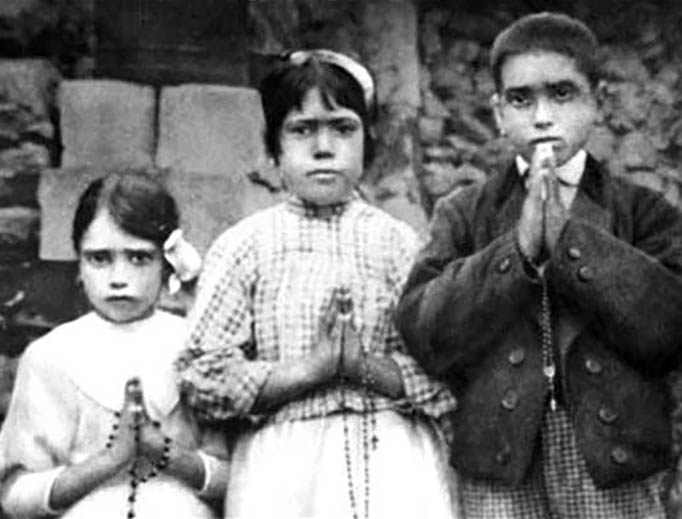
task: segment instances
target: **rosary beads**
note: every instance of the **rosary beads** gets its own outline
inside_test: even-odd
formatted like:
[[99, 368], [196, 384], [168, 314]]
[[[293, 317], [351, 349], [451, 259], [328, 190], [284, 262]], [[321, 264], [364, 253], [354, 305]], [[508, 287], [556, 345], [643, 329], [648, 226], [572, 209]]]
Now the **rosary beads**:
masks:
[[[365, 519], [369, 518], [370, 498], [370, 452], [376, 449], [378, 441], [376, 434], [376, 413], [375, 404], [370, 394], [374, 382], [369, 361], [369, 352], [362, 347], [361, 382], [363, 391], [362, 395], [363, 407], [361, 415], [361, 423], [364, 488], [364, 515]], [[342, 383], [341, 390], [341, 396], [344, 409], [342, 413], [344, 440], [344, 453], [350, 505], [353, 519], [359, 519], [358, 507], [353, 480], [350, 433], [347, 414], [345, 409], [346, 403], [346, 396], [345, 387]], [[339, 318], [347, 324], [351, 322], [352, 318], [353, 305], [348, 288], [341, 288], [339, 292]], [[345, 346], [345, 333], [341, 336], [342, 350]]]
[[[138, 454], [133, 460], [128, 470], [128, 474], [130, 478], [129, 484], [130, 488], [127, 500], [128, 502], [128, 508], [127, 519], [134, 519], [135, 515], [135, 505], [137, 498], [137, 492], [140, 485], [158, 476], [159, 472], [163, 471], [168, 465], [170, 461], [170, 451], [172, 443], [172, 439], [168, 436], [164, 436], [163, 441], [163, 453], [161, 457], [157, 462], [153, 463], [151, 469], [144, 475], [139, 472], [139, 470], [143, 457]], [[112, 448], [120, 427], [121, 412], [114, 412], [116, 420], [112, 426], [112, 431], [109, 435], [106, 444], [107, 449]], [[141, 425], [140, 420], [136, 418], [133, 427], [136, 449], [139, 453], [140, 435]], [[161, 425], [157, 420], [151, 423], [156, 429], [160, 429]]]

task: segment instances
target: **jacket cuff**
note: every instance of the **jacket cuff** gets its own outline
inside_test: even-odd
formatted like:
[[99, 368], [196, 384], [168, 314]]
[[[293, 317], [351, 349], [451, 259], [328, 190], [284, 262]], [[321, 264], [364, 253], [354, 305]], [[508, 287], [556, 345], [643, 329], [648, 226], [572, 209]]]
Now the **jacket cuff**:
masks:
[[444, 384], [431, 378], [419, 367], [414, 359], [400, 352], [394, 352], [390, 356], [396, 363], [401, 373], [405, 394], [404, 401], [406, 410], [419, 411], [426, 415], [436, 419], [452, 411], [458, 406], [455, 398]]

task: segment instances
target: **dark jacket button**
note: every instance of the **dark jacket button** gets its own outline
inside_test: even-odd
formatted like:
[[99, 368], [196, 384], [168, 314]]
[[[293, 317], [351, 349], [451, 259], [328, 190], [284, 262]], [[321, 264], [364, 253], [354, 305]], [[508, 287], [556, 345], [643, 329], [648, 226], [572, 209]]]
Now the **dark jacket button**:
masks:
[[615, 422], [618, 418], [618, 414], [613, 410], [607, 407], [601, 407], [598, 411], [598, 416], [599, 420], [605, 424], [609, 425]]
[[505, 445], [495, 456], [495, 459], [498, 464], [503, 465], [508, 464], [511, 459], [511, 449], [509, 445]]
[[501, 273], [505, 273], [509, 271], [511, 267], [511, 261], [509, 257], [504, 257], [506, 258], [502, 259], [498, 265], [498, 271]]
[[614, 447], [611, 451], [611, 458], [613, 462], [620, 465], [624, 464], [629, 460], [629, 456], [626, 450], [622, 447], [618, 446], [619, 447]]
[[592, 269], [587, 266], [583, 266], [578, 269], [578, 277], [583, 281], [590, 281], [594, 279], [594, 273]]
[[567, 250], [567, 254], [570, 259], [575, 260], [580, 259], [582, 256], [581, 250], [575, 247], [571, 247]]
[[589, 373], [596, 375], [601, 373], [603, 369], [602, 364], [596, 359], [592, 357], [587, 357], [585, 361], [585, 367]]
[[517, 392], [511, 389], [505, 393], [505, 395], [501, 401], [501, 405], [505, 410], [511, 411], [515, 409], [518, 403], [519, 399]]
[[508, 357], [508, 361], [513, 365], [520, 365], [524, 361], [525, 357], [525, 352], [522, 346], [514, 349], [509, 353]]

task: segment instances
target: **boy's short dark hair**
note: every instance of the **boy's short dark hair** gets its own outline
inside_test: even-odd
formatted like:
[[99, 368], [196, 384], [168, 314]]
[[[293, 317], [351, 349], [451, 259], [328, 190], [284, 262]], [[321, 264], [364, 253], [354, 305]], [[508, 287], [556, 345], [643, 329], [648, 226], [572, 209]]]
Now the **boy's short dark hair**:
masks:
[[333, 103], [356, 112], [362, 121], [364, 129], [364, 166], [371, 164], [374, 154], [374, 140], [371, 129], [375, 121], [374, 107], [367, 105], [361, 85], [343, 67], [317, 59], [314, 54], [302, 64], [293, 63], [285, 56], [279, 60], [261, 82], [259, 88], [265, 119], [265, 143], [268, 154], [278, 161], [281, 151], [281, 131], [284, 120], [292, 108], [300, 109], [305, 96], [312, 88], [319, 88], [324, 103], [331, 109]]
[[588, 80], [591, 87], [595, 88], [599, 81], [599, 69], [597, 59], [598, 42], [592, 31], [582, 22], [563, 13], [543, 12], [524, 16], [514, 22], [498, 34], [493, 44], [490, 55], [490, 63], [497, 92], [502, 89], [501, 70], [506, 59], [512, 56], [535, 51], [555, 52], [573, 58], [577, 68]]

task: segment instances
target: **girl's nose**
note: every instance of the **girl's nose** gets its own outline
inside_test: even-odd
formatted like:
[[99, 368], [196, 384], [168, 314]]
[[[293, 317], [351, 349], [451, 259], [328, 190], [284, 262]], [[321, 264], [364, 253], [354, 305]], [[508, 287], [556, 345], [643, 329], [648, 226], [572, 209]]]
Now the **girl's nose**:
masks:
[[329, 129], [321, 126], [315, 134], [314, 141], [314, 154], [315, 158], [327, 158], [333, 156], [333, 138]]
[[128, 266], [125, 261], [117, 260], [119, 261], [114, 261], [111, 265], [109, 275], [109, 284], [111, 288], [119, 289], [127, 286], [128, 282]]

